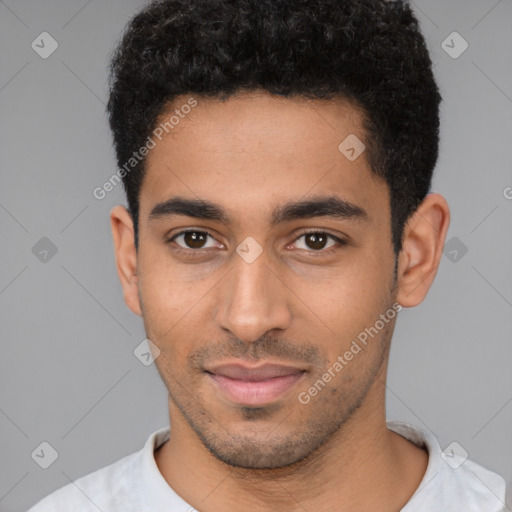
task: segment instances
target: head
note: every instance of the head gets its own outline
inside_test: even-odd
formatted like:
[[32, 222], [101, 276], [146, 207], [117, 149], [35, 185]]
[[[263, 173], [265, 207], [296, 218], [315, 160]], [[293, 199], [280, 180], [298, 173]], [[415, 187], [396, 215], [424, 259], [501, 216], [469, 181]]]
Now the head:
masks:
[[[152, 2], [130, 22], [112, 61], [111, 92], [108, 107], [115, 148], [129, 208], [116, 207], [111, 215], [118, 270], [128, 307], [143, 317], [147, 335], [161, 352], [155, 363], [169, 392], [171, 419], [182, 420], [217, 458], [232, 465], [250, 468], [276, 468], [307, 458], [355, 417], [382, 416], [385, 368], [397, 310], [422, 302], [436, 274], [449, 220], [448, 206], [439, 194], [428, 194], [437, 157], [440, 101], [425, 43], [411, 9], [404, 2], [319, 0], [168, 1]], [[235, 401], [220, 388], [214, 370], [225, 362], [242, 361], [256, 365], [267, 362], [293, 366], [301, 376], [285, 391], [265, 402]]]

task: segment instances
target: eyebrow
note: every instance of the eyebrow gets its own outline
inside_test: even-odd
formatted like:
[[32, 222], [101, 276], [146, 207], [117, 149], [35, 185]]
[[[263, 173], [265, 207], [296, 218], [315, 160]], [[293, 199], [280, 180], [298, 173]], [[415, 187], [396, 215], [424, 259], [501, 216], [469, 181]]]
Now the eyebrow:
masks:
[[[369, 219], [368, 213], [361, 207], [335, 196], [319, 196], [306, 200], [292, 201], [276, 207], [272, 213], [271, 224], [276, 225], [299, 219], [306, 219], [318, 217], [329, 217], [337, 219], [356, 221]], [[187, 216], [207, 220], [217, 221], [231, 226], [232, 220], [222, 206], [205, 200], [180, 197], [174, 197], [157, 204], [152, 208], [148, 220], [151, 221], [174, 216]]]

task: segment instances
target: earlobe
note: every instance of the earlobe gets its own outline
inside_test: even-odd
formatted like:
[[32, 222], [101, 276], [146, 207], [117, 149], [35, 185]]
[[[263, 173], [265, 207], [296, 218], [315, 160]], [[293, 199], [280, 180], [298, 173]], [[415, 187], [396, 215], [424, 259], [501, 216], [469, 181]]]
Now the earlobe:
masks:
[[111, 210], [110, 217], [111, 228], [113, 239], [117, 272], [123, 288], [124, 298], [127, 305], [131, 311], [142, 317], [142, 312], [139, 298], [138, 289], [137, 262], [137, 253], [134, 242], [134, 233], [133, 222], [130, 214], [124, 206], [118, 205]]
[[403, 307], [413, 307], [421, 303], [425, 298], [433, 282], [442, 257], [444, 244], [450, 221], [450, 210], [444, 197], [439, 194], [428, 194], [405, 225], [402, 249], [399, 256], [398, 273], [398, 287], [397, 300]]

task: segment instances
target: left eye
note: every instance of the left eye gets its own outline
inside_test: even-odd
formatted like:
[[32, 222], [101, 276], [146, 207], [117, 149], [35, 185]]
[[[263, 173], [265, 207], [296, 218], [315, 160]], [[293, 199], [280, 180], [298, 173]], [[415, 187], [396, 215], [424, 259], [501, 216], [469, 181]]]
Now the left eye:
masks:
[[[345, 242], [339, 238], [324, 232], [306, 232], [299, 236], [296, 240], [304, 238], [304, 243], [302, 244], [306, 247], [297, 247], [300, 249], [313, 249], [313, 252], [319, 252], [324, 249], [329, 248], [333, 246], [337, 243], [341, 245]], [[331, 245], [326, 246], [326, 243], [330, 238], [332, 242]], [[296, 241], [294, 245], [298, 245]]]

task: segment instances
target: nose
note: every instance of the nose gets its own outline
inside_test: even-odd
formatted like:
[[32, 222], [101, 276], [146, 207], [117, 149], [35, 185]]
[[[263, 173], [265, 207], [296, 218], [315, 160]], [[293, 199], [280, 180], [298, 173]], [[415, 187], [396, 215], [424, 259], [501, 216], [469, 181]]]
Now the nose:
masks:
[[216, 321], [221, 328], [228, 330], [235, 336], [241, 340], [249, 343], [257, 340], [266, 333], [274, 329], [285, 329], [289, 326], [291, 319], [291, 313], [288, 301], [291, 293], [275, 269], [271, 268], [269, 260], [264, 252], [250, 264], [236, 254], [234, 256], [233, 267], [220, 284], [218, 291], [218, 307], [216, 311]]

